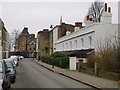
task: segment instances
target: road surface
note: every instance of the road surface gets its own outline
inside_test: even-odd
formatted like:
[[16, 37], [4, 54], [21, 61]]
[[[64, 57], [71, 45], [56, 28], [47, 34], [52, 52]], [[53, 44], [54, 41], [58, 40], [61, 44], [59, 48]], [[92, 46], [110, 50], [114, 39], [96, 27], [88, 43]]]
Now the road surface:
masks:
[[28, 59], [24, 59], [19, 62], [19, 66], [17, 68], [17, 72], [15, 84], [14, 82], [11, 86], [11, 88], [92, 88], [92, 90], [96, 90], [91, 87], [83, 84], [79, 82], [78, 82], [66, 77], [51, 71], [50, 71], [47, 69], [43, 67]]

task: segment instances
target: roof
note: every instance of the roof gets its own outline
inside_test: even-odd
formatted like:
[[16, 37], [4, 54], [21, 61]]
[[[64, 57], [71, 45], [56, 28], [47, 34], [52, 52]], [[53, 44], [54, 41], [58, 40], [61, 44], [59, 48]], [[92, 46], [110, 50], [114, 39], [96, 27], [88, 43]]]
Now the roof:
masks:
[[87, 58], [88, 54], [89, 53], [95, 50], [93, 49], [81, 49], [83, 50], [78, 50], [68, 51], [64, 51], [64, 55], [65, 54], [69, 56], [75, 56], [79, 58]]
[[32, 43], [32, 42], [36, 43], [36, 38], [30, 38], [28, 44]]
[[28, 28], [26, 27], [25, 26], [22, 32], [21, 32], [19, 36], [26, 35], [30, 35], [28, 31]]
[[19, 44], [20, 42], [19, 38], [17, 38], [15, 42], [15, 44]]
[[0, 19], [0, 27], [4, 26], [4, 24], [1, 18]]

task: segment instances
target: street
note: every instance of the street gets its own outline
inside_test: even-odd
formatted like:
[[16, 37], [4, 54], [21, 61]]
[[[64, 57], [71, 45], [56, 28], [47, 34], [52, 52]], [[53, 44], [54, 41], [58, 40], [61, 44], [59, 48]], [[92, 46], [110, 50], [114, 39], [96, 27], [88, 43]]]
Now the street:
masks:
[[15, 84], [14, 82], [11, 86], [11, 88], [93, 88], [89, 86], [88, 86], [73, 80], [66, 77], [53, 72], [46, 69], [32, 61], [28, 59], [22, 59], [24, 60], [20, 60], [19, 65], [17, 68], [17, 72]]

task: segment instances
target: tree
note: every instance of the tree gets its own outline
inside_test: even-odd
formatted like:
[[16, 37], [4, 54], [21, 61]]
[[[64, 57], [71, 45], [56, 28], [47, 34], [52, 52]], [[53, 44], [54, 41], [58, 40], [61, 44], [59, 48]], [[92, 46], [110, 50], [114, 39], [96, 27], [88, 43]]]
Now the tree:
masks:
[[114, 37], [112, 38], [114, 39], [108, 38], [104, 40], [106, 41], [102, 42], [102, 45], [100, 41], [100, 43], [98, 43], [98, 53], [100, 57], [101, 64], [101, 68], [106, 71], [114, 72], [118, 72], [119, 70], [119, 66], [118, 62], [119, 58], [118, 57], [118, 53], [119, 47], [118, 38]]
[[20, 33], [20, 31], [15, 29], [14, 29], [11, 34], [10, 36], [12, 40], [11, 43], [12, 41], [12, 45], [15, 45], [15, 42], [18, 37]]
[[96, 1], [92, 3], [91, 6], [88, 11], [88, 15], [92, 17], [94, 23], [95, 22], [101, 22], [101, 18], [104, 10], [104, 2], [98, 1]]
[[120, 58], [119, 53], [119, 41], [117, 37], [113, 37], [112, 39], [108, 37], [108, 38], [105, 39], [105, 41], [99, 42], [97, 44], [97, 51], [94, 53], [90, 55], [89, 54], [87, 65], [89, 68], [93, 68], [94, 67], [94, 63], [97, 62], [98, 66], [98, 68], [102, 70], [102, 71], [113, 72], [118, 73], [120, 70], [120, 66], [119, 68], [120, 63], [119, 58]]

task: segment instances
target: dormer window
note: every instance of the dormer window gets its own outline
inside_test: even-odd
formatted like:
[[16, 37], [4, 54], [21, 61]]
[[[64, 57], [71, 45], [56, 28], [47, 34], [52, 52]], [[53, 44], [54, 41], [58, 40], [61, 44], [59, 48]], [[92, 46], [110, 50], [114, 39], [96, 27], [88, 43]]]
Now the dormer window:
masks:
[[30, 44], [32, 46], [34, 46], [35, 44], [32, 40]]

